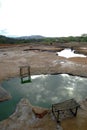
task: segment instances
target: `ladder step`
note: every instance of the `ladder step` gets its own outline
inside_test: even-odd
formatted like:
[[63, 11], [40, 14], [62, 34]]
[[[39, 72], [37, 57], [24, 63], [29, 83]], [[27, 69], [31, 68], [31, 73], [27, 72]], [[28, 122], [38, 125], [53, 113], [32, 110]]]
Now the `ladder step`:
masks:
[[26, 83], [31, 82], [30, 67], [31, 66], [21, 66], [20, 69], [20, 73], [21, 83]]

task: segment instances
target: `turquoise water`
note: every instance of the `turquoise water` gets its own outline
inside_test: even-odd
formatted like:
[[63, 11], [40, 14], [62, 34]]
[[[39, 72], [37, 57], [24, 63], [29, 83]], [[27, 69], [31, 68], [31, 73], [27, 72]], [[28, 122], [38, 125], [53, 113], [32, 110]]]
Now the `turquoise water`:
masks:
[[60, 74], [58, 75], [43, 75], [31, 76], [32, 82], [30, 83], [21, 84], [21, 82], [20, 78], [14, 78], [7, 80], [3, 81], [1, 84], [3, 88], [4, 88], [11, 93], [12, 99], [8, 101], [2, 102], [0, 104], [0, 120], [2, 120], [6, 118], [12, 114], [15, 110], [17, 104], [20, 100], [22, 98], [28, 98], [32, 105], [37, 105], [41, 107], [45, 107], [50, 108], [53, 103], [57, 103], [63, 101], [67, 99], [74, 98], [78, 101], [83, 99], [83, 98], [87, 97], [87, 78], [84, 78], [76, 76], [71, 76], [67, 74]]

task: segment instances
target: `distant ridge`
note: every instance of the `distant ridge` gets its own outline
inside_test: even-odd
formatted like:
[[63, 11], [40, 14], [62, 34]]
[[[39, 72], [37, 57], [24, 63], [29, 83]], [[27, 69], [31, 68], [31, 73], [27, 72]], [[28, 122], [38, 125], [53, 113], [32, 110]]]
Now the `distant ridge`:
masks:
[[19, 39], [42, 39], [46, 37], [39, 35], [32, 35], [30, 36], [26, 36], [16, 37]]

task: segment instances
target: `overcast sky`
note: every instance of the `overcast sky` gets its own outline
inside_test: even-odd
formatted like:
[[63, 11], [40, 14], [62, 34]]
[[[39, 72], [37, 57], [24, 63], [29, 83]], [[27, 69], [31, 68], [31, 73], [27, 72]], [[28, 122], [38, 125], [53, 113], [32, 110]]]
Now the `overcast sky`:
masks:
[[0, 0], [0, 35], [14, 36], [37, 35], [49, 36], [53, 37], [65, 36], [78, 36], [84, 33], [87, 33], [87, 0]]

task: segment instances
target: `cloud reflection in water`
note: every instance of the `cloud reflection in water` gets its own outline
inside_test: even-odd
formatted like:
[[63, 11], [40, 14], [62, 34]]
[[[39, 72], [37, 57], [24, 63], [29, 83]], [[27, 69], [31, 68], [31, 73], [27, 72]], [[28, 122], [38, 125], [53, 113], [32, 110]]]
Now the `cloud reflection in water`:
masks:
[[14, 100], [16, 94], [16, 98], [21, 98], [23, 97], [28, 98], [33, 105], [38, 105], [44, 107], [50, 107], [52, 103], [57, 103], [64, 100], [72, 98], [75, 98], [77, 100], [81, 100], [86, 97], [87, 93], [87, 79], [85, 78], [75, 76], [71, 76], [67, 74], [61, 74], [57, 75], [39, 75], [33, 76], [31, 77], [32, 81], [31, 83], [24, 84], [20, 84], [20, 80], [17, 78], [12, 79], [4, 82], [3, 81], [2, 86], [9, 86], [9, 88], [8, 88], [13, 97]]

